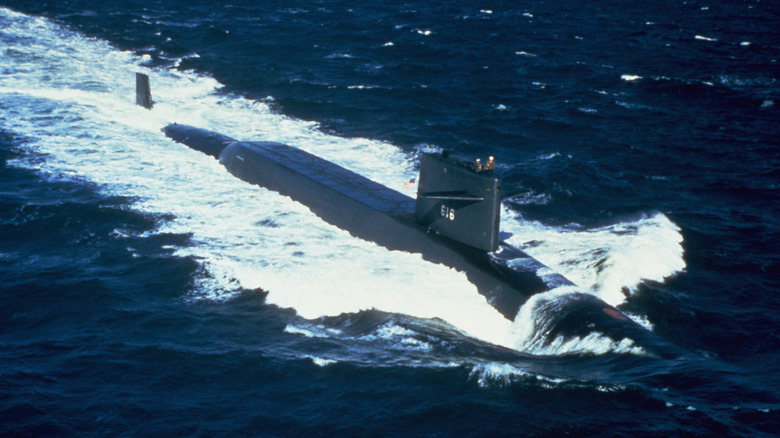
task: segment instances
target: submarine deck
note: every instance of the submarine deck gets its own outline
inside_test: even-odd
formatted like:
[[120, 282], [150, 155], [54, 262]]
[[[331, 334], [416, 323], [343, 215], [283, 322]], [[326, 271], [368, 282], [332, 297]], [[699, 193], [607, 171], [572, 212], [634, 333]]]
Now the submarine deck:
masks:
[[254, 150], [271, 158], [277, 163], [286, 167], [291, 170], [312, 180], [322, 186], [343, 194], [356, 201], [374, 210], [401, 220], [413, 220], [415, 204], [414, 199], [356, 173], [304, 151], [284, 144], [272, 142], [240, 142], [255, 146]]

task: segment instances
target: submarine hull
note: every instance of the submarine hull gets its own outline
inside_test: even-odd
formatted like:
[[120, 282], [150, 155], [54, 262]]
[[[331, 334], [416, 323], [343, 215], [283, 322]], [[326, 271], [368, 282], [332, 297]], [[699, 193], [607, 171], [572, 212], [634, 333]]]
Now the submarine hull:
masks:
[[[491, 305], [509, 320], [514, 320], [520, 307], [529, 295], [549, 289], [550, 279], [542, 279], [536, 273], [543, 265], [518, 249], [501, 246], [496, 253], [488, 253], [441, 236], [418, 223], [415, 216], [415, 200], [401, 193], [297, 148], [275, 142], [241, 142], [213, 132], [185, 125], [173, 124], [162, 129], [167, 136], [192, 148], [216, 157], [229, 172], [238, 178], [277, 192], [305, 205], [326, 222], [348, 231], [353, 236], [376, 243], [388, 249], [420, 254], [429, 262], [442, 264], [464, 273]], [[502, 257], [510, 254], [514, 265], [524, 265], [526, 269], [511, 269], [502, 263]], [[572, 284], [559, 275], [555, 280], [560, 284]]]
[[[305, 205], [326, 222], [345, 230], [356, 237], [376, 243], [388, 249], [420, 254], [427, 261], [444, 265], [464, 273], [491, 305], [510, 321], [514, 321], [521, 307], [531, 295], [559, 287], [575, 285], [560, 274], [546, 274], [543, 279], [538, 272], [552, 272], [549, 268], [518, 249], [501, 242], [496, 251], [488, 252], [463, 244], [441, 235], [420, 223], [415, 215], [415, 200], [403, 194], [302, 150], [281, 143], [267, 142], [242, 142], [214, 132], [185, 125], [171, 124], [162, 129], [169, 138], [217, 158], [230, 173], [242, 180], [277, 192]], [[637, 341], [652, 354], [667, 358], [678, 357], [683, 353], [676, 347], [664, 341], [626, 316], [616, 308], [591, 295], [577, 293], [568, 295], [566, 300], [553, 302], [551, 309], [539, 309], [543, 327], [536, 331], [541, 343], [551, 342], [556, 338], [582, 338], [595, 330], [619, 342], [625, 338]]]

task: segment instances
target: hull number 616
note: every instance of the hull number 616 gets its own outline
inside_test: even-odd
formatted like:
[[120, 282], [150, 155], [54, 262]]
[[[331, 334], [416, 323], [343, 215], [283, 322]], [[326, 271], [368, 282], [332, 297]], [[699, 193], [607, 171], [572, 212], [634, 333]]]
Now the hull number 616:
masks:
[[442, 204], [440, 212], [442, 217], [446, 218], [451, 221], [455, 221], [455, 209], [452, 208]]

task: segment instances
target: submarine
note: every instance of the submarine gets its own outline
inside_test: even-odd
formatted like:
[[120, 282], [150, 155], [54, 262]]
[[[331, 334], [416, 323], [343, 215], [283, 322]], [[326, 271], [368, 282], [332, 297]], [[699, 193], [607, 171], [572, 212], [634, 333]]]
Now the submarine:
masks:
[[[445, 152], [421, 154], [415, 199], [319, 157], [289, 145], [270, 141], [241, 141], [216, 132], [184, 124], [172, 123], [161, 129], [169, 139], [216, 158], [234, 177], [285, 195], [306, 206], [324, 221], [349, 232], [354, 237], [373, 242], [388, 249], [420, 254], [425, 261], [444, 265], [463, 273], [490, 305], [510, 321], [514, 321], [523, 305], [534, 294], [568, 286], [575, 288], [575, 284], [521, 250], [505, 243], [499, 230], [502, 190], [494, 156], [484, 162]], [[592, 295], [582, 292], [573, 292], [557, 305], [548, 305], [537, 324], [550, 343], [553, 336], [584, 338], [595, 330], [617, 341], [627, 338], [656, 346], [666, 343], [613, 306]], [[136, 73], [136, 103], [148, 109], [153, 106], [148, 76]]]

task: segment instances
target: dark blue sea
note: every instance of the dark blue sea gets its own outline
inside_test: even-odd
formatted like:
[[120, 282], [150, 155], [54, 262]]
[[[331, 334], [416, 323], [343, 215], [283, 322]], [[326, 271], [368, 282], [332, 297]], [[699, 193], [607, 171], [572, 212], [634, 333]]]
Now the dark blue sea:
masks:
[[[780, 421], [780, 4], [761, 0], [623, 2], [617, 1], [349, 1], [0, 0], [0, 436], [523, 437], [527, 436], [736, 437], [778, 436]], [[296, 146], [398, 190], [416, 174], [421, 152], [446, 150], [470, 157], [496, 156], [503, 181], [502, 236], [576, 284], [531, 296], [512, 323], [491, 307], [462, 273], [352, 237], [288, 198], [234, 178], [212, 158], [169, 140], [159, 129], [172, 122], [195, 125], [246, 140], [272, 140]], [[550, 321], [572, 294], [585, 292], [615, 306], [677, 352], [658, 356], [638, 339], [609, 337], [596, 328], [568, 337]], [[135, 105], [135, 72], [150, 75], [155, 107], [150, 111]]]

